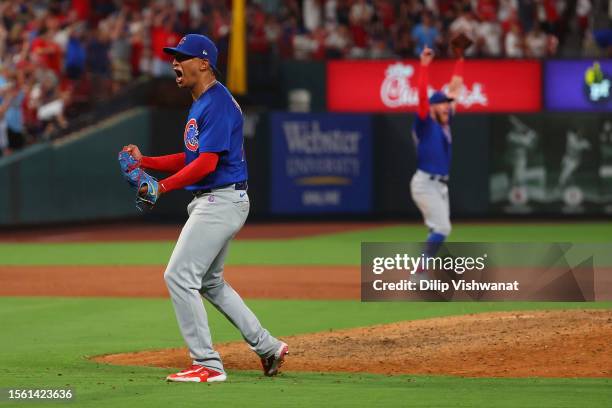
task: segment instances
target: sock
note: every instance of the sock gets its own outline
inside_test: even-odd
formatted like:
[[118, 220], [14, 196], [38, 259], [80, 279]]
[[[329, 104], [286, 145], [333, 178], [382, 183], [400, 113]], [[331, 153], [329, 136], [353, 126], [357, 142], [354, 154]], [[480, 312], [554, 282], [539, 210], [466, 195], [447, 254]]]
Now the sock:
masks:
[[446, 237], [445, 235], [433, 232], [431, 232], [428, 237], [424, 255], [427, 257], [431, 257], [435, 256]]

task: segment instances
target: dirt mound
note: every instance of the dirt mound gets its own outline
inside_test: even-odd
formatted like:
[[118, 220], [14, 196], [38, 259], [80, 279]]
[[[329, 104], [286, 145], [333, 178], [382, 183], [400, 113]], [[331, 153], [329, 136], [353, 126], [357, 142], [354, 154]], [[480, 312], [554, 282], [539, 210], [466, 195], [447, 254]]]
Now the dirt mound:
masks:
[[[506, 312], [468, 315], [402, 322], [359, 328], [315, 333], [283, 338], [289, 343], [291, 352], [284, 367], [286, 371], [340, 372], [364, 372], [386, 374], [423, 374], [454, 375], [470, 377], [612, 377], [612, 310], [570, 310], [563, 311]], [[186, 348], [97, 356], [94, 361], [122, 365], [139, 365], [169, 367], [184, 367], [190, 364]], [[259, 369], [259, 361], [243, 342], [216, 345], [227, 369]]]

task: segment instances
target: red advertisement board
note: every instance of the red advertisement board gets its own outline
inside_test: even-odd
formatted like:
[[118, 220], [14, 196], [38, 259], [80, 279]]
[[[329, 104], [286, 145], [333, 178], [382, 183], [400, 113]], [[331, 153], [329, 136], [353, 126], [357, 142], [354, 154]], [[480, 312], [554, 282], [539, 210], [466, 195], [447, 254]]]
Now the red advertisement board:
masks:
[[[418, 102], [417, 83], [419, 64], [417, 60], [405, 61], [330, 61], [327, 65], [327, 107], [329, 111], [346, 112], [400, 112], [416, 110]], [[458, 111], [475, 112], [539, 112], [542, 106], [541, 85], [541, 64], [534, 60], [467, 60], [464, 69], [464, 88], [457, 105]], [[434, 61], [429, 71], [430, 92], [446, 87], [453, 71], [454, 61], [450, 60]]]

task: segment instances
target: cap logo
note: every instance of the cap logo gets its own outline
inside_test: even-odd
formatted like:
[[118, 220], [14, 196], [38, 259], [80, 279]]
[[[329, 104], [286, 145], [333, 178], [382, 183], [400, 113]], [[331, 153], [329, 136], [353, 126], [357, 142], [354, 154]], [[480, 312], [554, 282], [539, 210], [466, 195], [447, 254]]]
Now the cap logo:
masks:
[[203, 54], [205, 55], [209, 55], [208, 54], [206, 50], [203, 50]]
[[186, 40], [186, 36], [182, 37], [178, 44], [178, 46], [182, 45], [185, 41]]

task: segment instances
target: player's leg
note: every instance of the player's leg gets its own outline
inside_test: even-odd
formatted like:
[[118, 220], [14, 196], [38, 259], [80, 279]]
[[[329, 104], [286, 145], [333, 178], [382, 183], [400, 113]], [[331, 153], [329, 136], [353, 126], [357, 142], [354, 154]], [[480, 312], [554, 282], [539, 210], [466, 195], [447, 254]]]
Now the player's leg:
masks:
[[228, 218], [229, 229], [224, 234], [231, 233], [225, 245], [216, 257], [208, 271], [203, 278], [201, 293], [208, 300], [237, 327], [245, 340], [260, 357], [267, 357], [275, 353], [281, 345], [280, 341], [273, 337], [260, 323], [256, 316], [247, 306], [239, 295], [224, 279], [223, 274], [225, 258], [227, 254], [230, 240], [240, 229], [246, 220], [249, 210], [248, 196], [235, 190], [223, 190], [216, 193], [216, 202], [221, 207]]
[[429, 229], [429, 234], [426, 241], [425, 255], [429, 257], [434, 256], [451, 231], [449, 203], [448, 196], [448, 189], [446, 185], [436, 180], [430, 180], [426, 174], [417, 172], [411, 182], [411, 193], [413, 199], [423, 216], [425, 224]]
[[223, 265], [229, 242], [211, 268], [205, 278], [201, 292], [203, 296], [215, 306], [240, 332], [242, 336], [249, 345], [259, 356], [264, 357], [268, 356], [276, 351], [280, 345], [280, 341], [270, 335], [270, 334], [261, 324], [255, 315], [245, 303], [238, 293], [223, 279]]
[[213, 348], [207, 315], [200, 293], [203, 278], [213, 262], [228, 240], [228, 235], [220, 233], [218, 225], [224, 223], [220, 217], [205, 217], [207, 204], [215, 204], [207, 202], [205, 197], [200, 197], [190, 203], [188, 209], [189, 217], [180, 235], [165, 272], [164, 276], [174, 307], [179, 327], [190, 352], [191, 357], [195, 363], [220, 372], [224, 371], [220, 356]]

